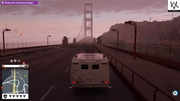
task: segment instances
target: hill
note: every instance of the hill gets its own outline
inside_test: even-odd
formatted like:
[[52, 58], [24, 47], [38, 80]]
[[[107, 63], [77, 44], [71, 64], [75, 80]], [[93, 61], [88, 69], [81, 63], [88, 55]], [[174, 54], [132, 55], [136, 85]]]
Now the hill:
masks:
[[[180, 16], [175, 18], [171, 21], [163, 21], [159, 22], [157, 21], [149, 22], [145, 21], [141, 22], [136, 22], [137, 26], [137, 43], [148, 44], [165, 44], [176, 45], [180, 45]], [[116, 38], [117, 36], [116, 32], [114, 32], [110, 31], [112, 29], [118, 29], [118, 30], [120, 33], [120, 41], [122, 41], [126, 43], [133, 43], [134, 41], [134, 26], [132, 25], [127, 25], [120, 23], [122, 24], [116, 24], [111, 26], [108, 33], [107, 32], [102, 35], [106, 37], [105, 38], [106, 42], [116, 42]]]

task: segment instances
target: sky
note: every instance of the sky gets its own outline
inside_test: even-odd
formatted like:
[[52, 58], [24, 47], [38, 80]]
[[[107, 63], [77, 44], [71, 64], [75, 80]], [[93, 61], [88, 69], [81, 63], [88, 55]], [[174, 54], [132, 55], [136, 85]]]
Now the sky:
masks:
[[[93, 3], [93, 37], [97, 37], [104, 33], [104, 32], [108, 31], [111, 26], [117, 23], [123, 23], [128, 20], [139, 21], [150, 21], [150, 16], [152, 21], [161, 21], [168, 20], [172, 19], [172, 13], [168, 11], [168, 0], [38, 0], [38, 5], [0, 5], [0, 33], [6, 27], [12, 30], [9, 32], [5, 32], [5, 39], [6, 43], [46, 43], [48, 34], [49, 35], [53, 36], [49, 38], [50, 43], [62, 43], [62, 36], [66, 36], [71, 39], [77, 36], [81, 28], [84, 15], [84, 3]], [[179, 13], [173, 13], [173, 17], [176, 17], [180, 15]], [[0, 35], [0, 43], [2, 43], [2, 35]], [[83, 31], [80, 35], [83, 36]], [[20, 1], [26, 1], [24, 0], [17, 0]], [[21, 36], [21, 32], [23, 35]], [[9, 1], [15, 1], [11, 0]], [[3, 0], [6, 1], [8, 0]]]

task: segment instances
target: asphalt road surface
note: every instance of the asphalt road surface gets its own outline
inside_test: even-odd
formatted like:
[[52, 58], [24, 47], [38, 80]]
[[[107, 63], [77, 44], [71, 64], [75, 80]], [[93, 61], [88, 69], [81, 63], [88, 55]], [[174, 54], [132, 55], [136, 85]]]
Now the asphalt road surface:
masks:
[[[79, 52], [89, 52], [87, 53], [95, 52], [93, 46], [88, 44], [83, 44], [81, 45], [70, 45], [57, 47], [53, 49], [44, 50], [40, 51], [23, 54], [6, 57], [0, 58], [0, 64], [8, 63], [12, 59], [19, 59], [27, 64], [29, 64], [29, 83], [30, 101], [137, 101], [112, 69], [110, 69], [110, 82], [113, 88], [109, 89], [71, 89], [69, 88], [70, 80], [70, 72], [71, 60], [73, 56]], [[0, 72], [0, 77], [2, 74], [2, 72]]]

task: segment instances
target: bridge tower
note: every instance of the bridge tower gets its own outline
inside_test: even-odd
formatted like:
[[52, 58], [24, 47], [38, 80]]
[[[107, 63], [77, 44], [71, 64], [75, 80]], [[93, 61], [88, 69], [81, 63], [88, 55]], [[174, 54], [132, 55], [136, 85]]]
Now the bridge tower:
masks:
[[90, 37], [93, 38], [93, 21], [92, 8], [92, 3], [85, 3], [84, 12], [84, 38], [88, 36], [92, 36]]

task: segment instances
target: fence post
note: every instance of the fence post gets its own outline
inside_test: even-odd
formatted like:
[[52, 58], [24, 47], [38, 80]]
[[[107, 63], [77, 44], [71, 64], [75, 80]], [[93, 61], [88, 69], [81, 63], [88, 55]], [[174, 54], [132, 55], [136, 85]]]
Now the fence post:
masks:
[[154, 92], [154, 96], [153, 101], [156, 101], [156, 92], [158, 91], [157, 88]]
[[15, 53], [16, 55], [18, 48], [17, 50], [17, 46], [15, 50], [14, 49]]
[[12, 46], [14, 52], [14, 43], [12, 43]]
[[156, 48], [156, 56], [155, 54], [156, 58], [156, 62], [154, 63], [158, 63], [157, 54], [157, 46], [158, 45], [154, 44]]

